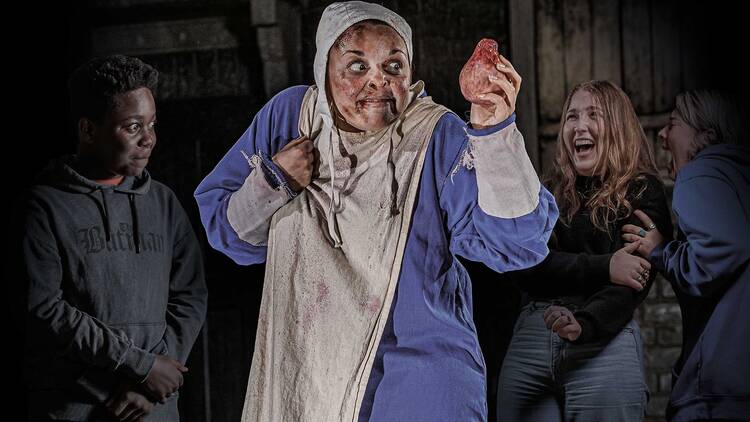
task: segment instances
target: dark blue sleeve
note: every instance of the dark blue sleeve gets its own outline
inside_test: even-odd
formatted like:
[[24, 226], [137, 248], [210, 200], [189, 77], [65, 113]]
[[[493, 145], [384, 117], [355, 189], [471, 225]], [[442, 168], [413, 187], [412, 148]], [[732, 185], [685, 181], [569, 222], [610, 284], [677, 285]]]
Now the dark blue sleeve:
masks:
[[655, 266], [662, 271], [671, 282], [673, 287], [693, 296], [710, 296], [738, 278], [739, 272], [746, 268], [750, 260], [750, 225], [747, 210], [743, 209], [739, 197], [740, 193], [725, 180], [713, 175], [699, 175], [695, 177], [678, 177], [674, 190], [673, 205], [679, 227], [686, 237], [686, 241], [674, 240], [652, 250], [651, 259]]
[[225, 254], [240, 265], [258, 264], [264, 262], [266, 257], [266, 247], [252, 245], [240, 239], [227, 220], [227, 207], [231, 194], [240, 188], [252, 170], [246, 157], [256, 154], [262, 157], [271, 157], [289, 142], [299, 136], [298, 120], [302, 102], [308, 86], [295, 86], [282, 91], [270, 100], [257, 114], [248, 128], [213, 169], [198, 186], [194, 194], [199, 207], [200, 216], [210, 244], [213, 248]]

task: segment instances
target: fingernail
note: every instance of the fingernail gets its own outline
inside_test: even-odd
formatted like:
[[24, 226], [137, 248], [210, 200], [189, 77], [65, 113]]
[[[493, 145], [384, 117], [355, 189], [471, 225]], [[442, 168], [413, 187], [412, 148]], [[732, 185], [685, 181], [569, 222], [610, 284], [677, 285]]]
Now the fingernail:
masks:
[[494, 75], [490, 75], [487, 77], [491, 80], [497, 80], [500, 78]]
[[481, 98], [485, 98], [486, 95], [484, 94], [479, 94], [478, 97]]

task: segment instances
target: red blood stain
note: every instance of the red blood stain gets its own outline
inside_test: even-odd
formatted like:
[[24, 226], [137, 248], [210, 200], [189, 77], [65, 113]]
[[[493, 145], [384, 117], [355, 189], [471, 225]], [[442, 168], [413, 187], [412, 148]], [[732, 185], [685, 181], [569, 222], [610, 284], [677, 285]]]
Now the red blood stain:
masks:
[[316, 303], [321, 304], [328, 301], [329, 296], [329, 288], [326, 284], [322, 282], [318, 282], [317, 287], [317, 296]]
[[330, 287], [322, 281], [318, 281], [315, 285], [315, 292], [316, 294], [315, 301], [307, 305], [303, 314], [302, 322], [303, 328], [307, 331], [311, 328], [319, 314], [323, 313], [330, 304]]
[[370, 315], [374, 315], [380, 311], [381, 306], [381, 302], [378, 296], [374, 295], [369, 295], [367, 301], [361, 304], [363, 309], [369, 313]]

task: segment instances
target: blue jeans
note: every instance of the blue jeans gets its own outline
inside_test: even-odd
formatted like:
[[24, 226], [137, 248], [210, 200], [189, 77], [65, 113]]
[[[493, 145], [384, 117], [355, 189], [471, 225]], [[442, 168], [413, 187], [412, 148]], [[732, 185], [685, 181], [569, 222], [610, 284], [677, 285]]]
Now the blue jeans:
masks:
[[544, 302], [533, 302], [522, 309], [514, 330], [514, 335], [502, 366], [498, 389], [498, 422], [519, 421], [539, 422], [572, 421], [582, 422], [595, 421], [640, 421], [644, 418], [649, 394], [644, 377], [642, 341], [638, 324], [632, 319], [612, 341], [578, 345], [564, 340], [544, 326], [543, 313], [550, 303]]

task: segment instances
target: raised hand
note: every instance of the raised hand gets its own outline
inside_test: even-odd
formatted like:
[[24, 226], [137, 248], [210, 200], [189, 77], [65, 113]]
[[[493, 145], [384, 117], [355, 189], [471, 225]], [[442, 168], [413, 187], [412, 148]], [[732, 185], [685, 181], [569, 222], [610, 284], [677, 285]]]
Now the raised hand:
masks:
[[515, 110], [517, 97], [520, 89], [522, 79], [508, 60], [499, 54], [500, 62], [495, 66], [500, 74], [490, 74], [487, 76], [490, 83], [497, 87], [490, 92], [479, 94], [477, 96], [483, 103], [472, 103], [470, 121], [473, 127], [479, 129], [501, 123], [509, 117]]

